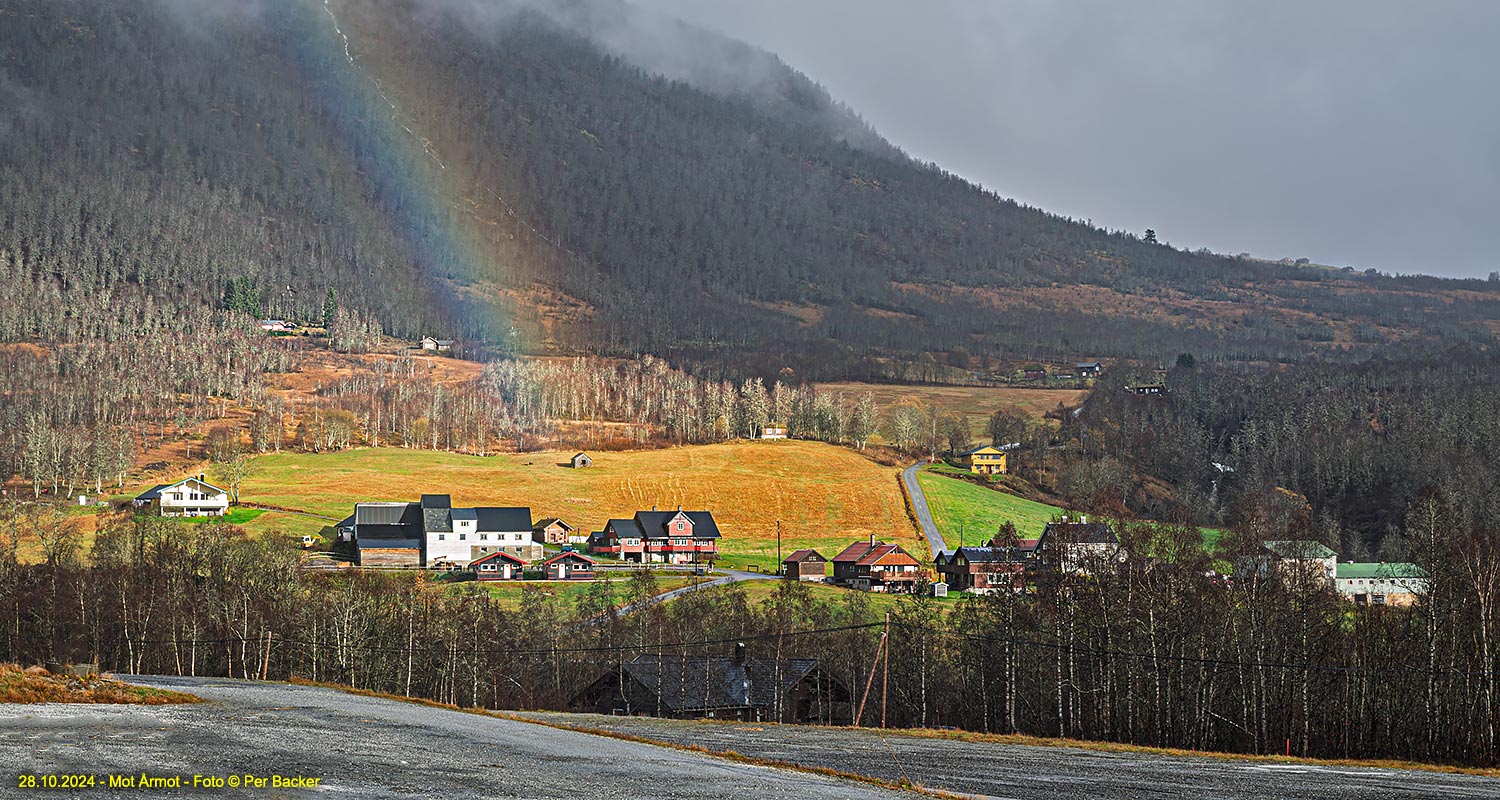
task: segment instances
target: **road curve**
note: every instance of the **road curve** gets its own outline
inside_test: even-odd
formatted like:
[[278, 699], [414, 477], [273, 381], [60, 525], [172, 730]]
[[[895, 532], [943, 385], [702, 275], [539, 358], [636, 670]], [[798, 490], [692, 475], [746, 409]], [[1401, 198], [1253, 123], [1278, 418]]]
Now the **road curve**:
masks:
[[[132, 682], [193, 692], [210, 702], [183, 706], [77, 705], [0, 705], [0, 763], [9, 764], [0, 798], [36, 798], [39, 790], [18, 788], [17, 775], [83, 774], [106, 781], [108, 775], [180, 777], [183, 787], [112, 792], [103, 785], [73, 793], [144, 796], [274, 798], [332, 796], [355, 798], [556, 798], [560, 800], [616, 800], [639, 797], [720, 800], [751, 797], [895, 799], [907, 795], [829, 776], [744, 764], [703, 754], [433, 707], [360, 696], [324, 688], [224, 679], [132, 676]], [[241, 775], [317, 777], [318, 788], [246, 788]], [[224, 777], [226, 784], [212, 788], [191, 788], [194, 775]], [[230, 775], [242, 783], [237, 789], [226, 782]]]
[[647, 718], [521, 711], [521, 715], [559, 724], [608, 730], [650, 740], [724, 750], [811, 768], [826, 768], [896, 782], [906, 779], [920, 786], [974, 798], [1008, 798], [1012, 800], [1142, 800], [1174, 798], [1185, 800], [1408, 800], [1490, 800], [1500, 796], [1500, 779], [1411, 769], [1229, 758], [1172, 752], [1142, 752], [969, 741], [870, 729], [681, 721]]
[[946, 544], [933, 519], [925, 496], [917, 478], [917, 473], [924, 462], [919, 461], [905, 468], [902, 473], [902, 481], [911, 500], [913, 510], [928, 542], [931, 552], [934, 556], [940, 551], [947, 549]]

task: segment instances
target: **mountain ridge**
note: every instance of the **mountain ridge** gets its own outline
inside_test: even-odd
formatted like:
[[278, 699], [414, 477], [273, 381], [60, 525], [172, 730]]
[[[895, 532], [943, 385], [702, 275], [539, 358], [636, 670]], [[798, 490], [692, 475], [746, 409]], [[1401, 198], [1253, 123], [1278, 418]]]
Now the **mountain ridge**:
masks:
[[[997, 358], [1103, 356], [1166, 360], [1185, 350], [1209, 359], [1293, 361], [1310, 356], [1352, 358], [1394, 341], [1489, 343], [1500, 319], [1500, 288], [1485, 282], [1333, 272], [1180, 251], [1029, 208], [903, 154], [887, 143], [852, 145], [827, 128], [863, 123], [812, 81], [753, 47], [775, 77], [756, 84], [771, 94], [718, 92], [651, 73], [585, 34], [630, 12], [624, 3], [572, 2], [549, 16], [521, 2], [499, 23], [477, 24], [456, 2], [291, 3], [180, 21], [181, 3], [138, 1], [107, 7], [6, 0], [11, 35], [0, 34], [0, 84], [36, 112], [17, 116], [0, 150], [11, 213], [0, 217], [0, 252], [25, 295], [75, 283], [134, 302], [215, 303], [230, 278], [253, 280], [267, 313], [313, 318], [328, 288], [400, 337], [432, 332], [517, 345], [533, 352], [657, 353], [685, 361], [767, 373], [789, 365], [817, 377], [878, 375], [885, 365], [961, 350]], [[61, 323], [38, 310], [30, 323], [0, 324], [0, 339], [41, 338]], [[185, 36], [214, 46], [184, 48]]]

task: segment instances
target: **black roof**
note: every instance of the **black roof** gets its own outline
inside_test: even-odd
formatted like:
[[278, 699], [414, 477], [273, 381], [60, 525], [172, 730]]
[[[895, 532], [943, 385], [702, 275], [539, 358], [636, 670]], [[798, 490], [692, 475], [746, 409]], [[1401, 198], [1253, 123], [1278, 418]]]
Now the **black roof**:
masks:
[[680, 513], [684, 515], [693, 523], [693, 538], [720, 538], [720, 533], [710, 511], [638, 511], [635, 516], [635, 522], [645, 538], [664, 538], [669, 535], [666, 527], [669, 521]]
[[967, 546], [958, 548], [952, 555], [956, 556], [960, 554], [969, 562], [976, 563], [993, 563], [1017, 561], [1021, 561], [1025, 559], [1027, 551], [1018, 547], [991, 547]]
[[162, 490], [174, 484], [158, 484], [136, 496], [136, 500], [147, 500], [158, 499]]
[[503, 531], [510, 532], [528, 532], [533, 531], [531, 511], [529, 507], [475, 507], [478, 531], [485, 532]]
[[420, 503], [422, 514], [424, 531], [429, 532], [445, 533], [453, 531], [451, 499], [448, 494], [422, 494]]
[[421, 506], [416, 503], [356, 503], [354, 515], [354, 523], [359, 526], [400, 524], [405, 525], [418, 525], [422, 522]]
[[1108, 524], [1097, 522], [1089, 523], [1075, 522], [1047, 523], [1040, 539], [1061, 539], [1067, 542], [1077, 544], [1118, 544], [1118, 539]]
[[[739, 664], [729, 657], [691, 657], [646, 654], [623, 666], [626, 673], [649, 693], [660, 698], [663, 706], [676, 712], [731, 708], [763, 708], [773, 705], [777, 692], [777, 677], [773, 661], [749, 657]], [[793, 659], [783, 662], [779, 681], [783, 692], [801, 680], [817, 667], [816, 659]]]

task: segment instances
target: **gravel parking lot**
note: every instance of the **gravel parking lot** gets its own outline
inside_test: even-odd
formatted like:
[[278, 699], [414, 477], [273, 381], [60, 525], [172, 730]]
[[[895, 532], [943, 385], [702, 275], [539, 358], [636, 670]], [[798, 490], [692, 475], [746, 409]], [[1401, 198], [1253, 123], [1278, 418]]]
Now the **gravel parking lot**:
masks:
[[1007, 745], [924, 738], [863, 730], [710, 722], [688, 722], [642, 718], [532, 712], [522, 715], [559, 723], [614, 731], [676, 744], [696, 744], [712, 750], [726, 750], [785, 763], [827, 768], [892, 780], [907, 777], [921, 786], [980, 796], [1026, 800], [1181, 798], [1256, 800], [1315, 798], [1322, 800], [1394, 800], [1398, 798], [1500, 798], [1500, 779], [1422, 771], [1332, 766], [1134, 753], [1115, 753], [1072, 748]]
[[[335, 795], [356, 798], [566, 798], [570, 800], [648, 798], [888, 798], [910, 796], [854, 782], [792, 771], [741, 764], [710, 756], [414, 704], [363, 697], [329, 689], [217, 679], [139, 678], [140, 683], [189, 691], [212, 702], [186, 706], [0, 705], [0, 764], [7, 766], [0, 797], [39, 797], [38, 790], [19, 788], [17, 775], [86, 774], [97, 779], [93, 789], [45, 792], [41, 796], [131, 795], [145, 797], [306, 797]], [[317, 788], [231, 787], [228, 780], [246, 775], [319, 778]], [[104, 786], [108, 774], [141, 775], [180, 780], [182, 787], [110, 790]], [[192, 787], [194, 775], [226, 780], [225, 786]]]
[[[13, 773], [0, 784], [0, 797], [37, 797], [38, 791], [19, 787], [15, 775], [93, 774], [96, 787], [57, 795], [129, 793], [139, 796], [199, 796], [309, 797], [328, 793], [359, 798], [685, 798], [890, 798], [914, 795], [799, 771], [749, 765], [701, 754], [514, 721], [316, 688], [220, 679], [142, 677], [139, 683], [189, 691], [211, 702], [190, 706], [0, 705], [0, 761]], [[1500, 779], [1418, 771], [1295, 764], [940, 740], [874, 731], [532, 712], [522, 715], [548, 722], [610, 730], [671, 744], [693, 745], [803, 766], [826, 768], [981, 797], [1032, 799], [1131, 798], [1382, 800], [1398, 798], [1500, 798]], [[107, 776], [142, 774], [181, 782], [180, 786], [108, 789]], [[318, 779], [315, 788], [231, 785], [246, 774], [269, 779], [272, 775]], [[194, 776], [227, 783], [193, 787]]]

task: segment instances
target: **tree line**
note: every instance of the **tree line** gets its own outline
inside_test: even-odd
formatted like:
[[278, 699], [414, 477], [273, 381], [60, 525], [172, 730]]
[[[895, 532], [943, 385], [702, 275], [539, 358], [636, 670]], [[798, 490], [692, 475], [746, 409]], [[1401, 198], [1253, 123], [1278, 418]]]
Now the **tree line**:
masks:
[[[411, 573], [305, 571], [288, 537], [249, 539], [232, 525], [197, 525], [125, 513], [106, 518], [86, 555], [70, 519], [53, 511], [11, 506], [0, 521], [0, 660], [94, 661], [115, 671], [326, 681], [469, 706], [518, 709], [557, 708], [613, 665], [641, 655], [723, 655], [739, 640], [757, 657], [813, 657], [856, 694], [869, 681], [888, 681], [859, 723], [930, 726], [1222, 751], [1490, 765], [1497, 763], [1495, 680], [1500, 661], [1494, 604], [1500, 588], [1500, 534], [1465, 526], [1446, 499], [1434, 493], [1402, 525], [1419, 561], [1432, 575], [1432, 591], [1412, 607], [1353, 607], [1305, 578], [1244, 575], [1232, 583], [1210, 577], [1200, 532], [1191, 525], [1118, 523], [1128, 556], [1117, 564], [1093, 564], [1094, 577], [1041, 571], [1028, 592], [942, 602], [921, 595], [902, 599], [891, 610], [887, 664], [877, 660], [885, 621], [865, 593], [814, 594], [798, 582], [782, 582], [766, 600], [752, 603], [738, 586], [700, 592], [623, 616], [610, 609], [659, 591], [651, 573], [594, 583], [573, 602], [533, 585], [522, 590], [519, 607], [501, 605], [483, 586]], [[35, 565], [16, 562], [17, 534], [37, 531], [45, 556]], [[1244, 553], [1258, 538], [1288, 535], [1261, 519], [1231, 546]]]

